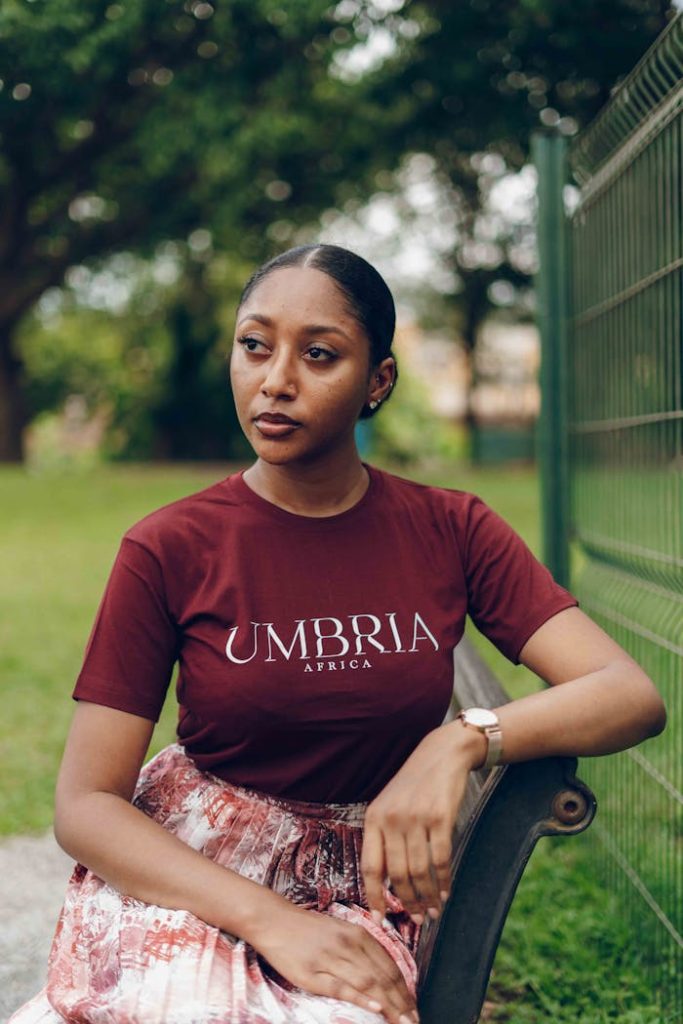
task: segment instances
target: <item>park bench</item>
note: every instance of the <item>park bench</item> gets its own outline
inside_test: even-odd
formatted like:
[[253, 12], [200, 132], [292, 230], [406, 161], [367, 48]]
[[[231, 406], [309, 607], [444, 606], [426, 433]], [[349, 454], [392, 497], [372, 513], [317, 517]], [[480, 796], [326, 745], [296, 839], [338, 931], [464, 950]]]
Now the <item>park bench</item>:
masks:
[[[539, 836], [576, 834], [587, 828], [595, 815], [596, 801], [590, 789], [575, 777], [576, 757], [554, 757], [499, 766], [472, 772], [454, 831], [451, 878], [451, 895], [437, 921], [427, 917], [418, 943], [418, 1007], [421, 1024], [475, 1024], [479, 1019], [498, 942], [519, 881]], [[451, 721], [460, 708], [470, 706], [497, 707], [510, 699], [467, 639], [463, 639], [454, 651], [454, 690], [452, 704], [443, 722]]]

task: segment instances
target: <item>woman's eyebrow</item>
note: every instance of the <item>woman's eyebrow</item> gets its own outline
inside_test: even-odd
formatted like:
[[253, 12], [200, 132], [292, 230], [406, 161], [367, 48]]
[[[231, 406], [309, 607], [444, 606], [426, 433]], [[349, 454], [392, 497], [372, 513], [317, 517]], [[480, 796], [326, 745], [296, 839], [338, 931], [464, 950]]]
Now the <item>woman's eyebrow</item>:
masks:
[[[350, 341], [352, 340], [348, 334], [340, 328], [332, 325], [326, 325], [317, 324], [313, 325], [307, 325], [301, 329], [307, 334], [322, 333], [335, 333], [340, 335]], [[265, 315], [254, 313], [247, 313], [238, 321], [238, 325], [247, 320], [254, 320], [268, 326], [273, 326], [273, 320]]]
[[258, 322], [262, 323], [267, 326], [272, 326], [273, 322], [269, 317], [256, 313], [247, 313], [238, 321], [238, 325], [247, 320], [254, 320]]
[[312, 334], [315, 333], [335, 333], [340, 335], [348, 340], [352, 340], [347, 333], [340, 328], [332, 325], [309, 325], [303, 328], [304, 333]]

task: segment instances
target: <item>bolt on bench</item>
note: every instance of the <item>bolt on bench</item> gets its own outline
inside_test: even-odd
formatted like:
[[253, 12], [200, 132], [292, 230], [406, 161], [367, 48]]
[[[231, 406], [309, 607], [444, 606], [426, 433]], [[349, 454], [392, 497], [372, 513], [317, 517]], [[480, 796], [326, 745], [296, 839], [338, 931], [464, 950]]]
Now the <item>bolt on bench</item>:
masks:
[[[572, 835], [588, 828], [596, 811], [596, 800], [590, 789], [575, 777], [576, 757], [554, 757], [506, 765], [472, 772], [456, 825], [453, 842], [451, 896], [437, 921], [427, 918], [423, 926], [418, 947], [418, 1007], [421, 1024], [476, 1024], [481, 1011], [498, 942], [519, 881], [539, 837], [547, 835]], [[467, 639], [463, 639], [454, 651], [454, 696], [444, 722], [451, 721], [461, 706], [497, 707], [510, 699]]]

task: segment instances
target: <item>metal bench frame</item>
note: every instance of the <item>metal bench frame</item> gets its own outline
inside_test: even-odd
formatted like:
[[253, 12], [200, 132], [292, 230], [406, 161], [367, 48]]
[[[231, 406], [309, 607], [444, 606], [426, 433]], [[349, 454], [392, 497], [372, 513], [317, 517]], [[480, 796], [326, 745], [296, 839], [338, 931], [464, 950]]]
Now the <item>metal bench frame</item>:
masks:
[[[451, 896], [437, 921], [427, 918], [418, 943], [418, 1008], [422, 1024], [476, 1024], [480, 1015], [498, 942], [520, 878], [539, 837], [549, 835], [572, 835], [587, 829], [596, 812], [596, 800], [590, 789], [575, 777], [576, 757], [552, 757], [472, 772], [454, 831]], [[459, 708], [476, 705], [494, 708], [510, 701], [496, 679], [468, 641], [463, 639], [454, 652], [454, 699], [444, 722], [451, 721]]]

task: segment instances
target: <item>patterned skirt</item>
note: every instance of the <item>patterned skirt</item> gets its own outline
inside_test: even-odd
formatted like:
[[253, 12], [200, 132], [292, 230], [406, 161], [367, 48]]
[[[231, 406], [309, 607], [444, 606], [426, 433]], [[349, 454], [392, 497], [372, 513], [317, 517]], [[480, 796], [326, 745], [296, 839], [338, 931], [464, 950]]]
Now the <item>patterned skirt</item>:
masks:
[[[309, 993], [281, 977], [247, 941], [208, 924], [188, 911], [162, 908], [124, 895], [78, 863], [70, 878], [52, 942], [45, 988], [12, 1015], [8, 1024], [325, 1024], [383, 1024], [385, 1017], [346, 1001]], [[280, 798], [227, 782], [197, 768], [180, 745], [172, 743], [143, 766], [132, 802], [193, 848], [226, 867], [285, 896], [298, 905], [365, 927], [395, 961], [414, 996], [418, 975], [415, 957], [420, 931], [390, 888], [383, 887], [387, 911], [384, 925], [376, 924], [369, 912], [360, 869], [365, 803], [314, 803]]]

